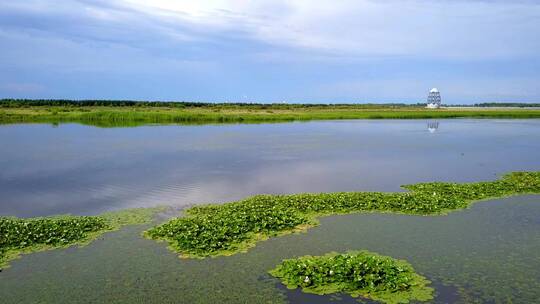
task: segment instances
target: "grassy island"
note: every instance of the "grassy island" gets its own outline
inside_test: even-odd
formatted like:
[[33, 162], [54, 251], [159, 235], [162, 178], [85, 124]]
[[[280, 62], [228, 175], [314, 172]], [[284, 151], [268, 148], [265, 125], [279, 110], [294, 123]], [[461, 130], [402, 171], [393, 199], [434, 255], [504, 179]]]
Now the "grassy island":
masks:
[[411, 265], [406, 262], [366, 251], [357, 251], [344, 254], [332, 253], [322, 256], [307, 256], [285, 260], [274, 269], [270, 271], [271, 275], [277, 278], [290, 289], [302, 288], [304, 292], [322, 295], [343, 292], [355, 297], [361, 296], [385, 303], [409, 303], [409, 301], [427, 301], [433, 299], [433, 289], [427, 286], [430, 282], [422, 276], [416, 273]]
[[344, 119], [417, 119], [440, 118], [540, 118], [540, 110], [536, 108], [497, 108], [489, 107], [425, 109], [423, 105], [388, 104], [252, 104], [228, 103], [160, 102], [106, 101], [34, 100], [0, 100], [0, 124], [27, 123], [68, 123], [72, 122], [104, 127], [125, 126], [133, 126], [149, 124], [195, 124], [218, 123], [254, 123]]
[[470, 183], [446, 183], [442, 182], [424, 183], [402, 186], [410, 192], [393, 193], [371, 192], [351, 192], [281, 195], [258, 195], [242, 200], [219, 205], [196, 206], [186, 210], [186, 216], [170, 220], [145, 232], [146, 236], [153, 239], [167, 241], [171, 249], [179, 253], [181, 257], [203, 258], [208, 256], [229, 255], [247, 250], [258, 242], [269, 237], [304, 230], [317, 224], [317, 217], [334, 214], [344, 214], [358, 212], [391, 212], [420, 215], [430, 215], [443, 214], [451, 211], [465, 208], [475, 201], [491, 198], [496, 198], [519, 194], [540, 193], [540, 172], [514, 172], [494, 181]]
[[18, 257], [21, 254], [66, 247], [78, 244], [81, 245], [87, 244], [105, 232], [116, 230], [125, 225], [149, 223], [152, 219], [154, 213], [162, 208], [152, 208], [144, 209], [140, 209], [131, 209], [115, 212], [105, 213], [98, 216], [73, 216], [69, 215], [52, 217], [30, 218], [0, 217], [0, 269], [7, 266], [8, 261]]

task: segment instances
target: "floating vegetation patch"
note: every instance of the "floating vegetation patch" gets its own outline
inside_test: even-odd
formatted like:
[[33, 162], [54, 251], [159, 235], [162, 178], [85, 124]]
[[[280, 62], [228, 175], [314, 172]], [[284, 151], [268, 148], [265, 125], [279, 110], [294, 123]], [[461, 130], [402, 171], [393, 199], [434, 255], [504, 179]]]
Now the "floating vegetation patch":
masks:
[[58, 248], [67, 247], [77, 244], [83, 245], [88, 243], [96, 238], [105, 232], [115, 230], [125, 225], [149, 223], [152, 219], [154, 214], [163, 208], [149, 208], [131, 209], [115, 212], [111, 212], [96, 216], [70, 216], [72, 215], [50, 217], [32, 218], [0, 217], [0, 268], [7, 266], [7, 262], [17, 257], [22, 253], [27, 253]]
[[298, 258], [285, 260], [274, 269], [270, 271], [271, 275], [277, 278], [290, 289], [302, 288], [304, 292], [322, 295], [344, 292], [354, 297], [361, 296], [386, 303], [409, 303], [409, 301], [427, 301], [433, 299], [433, 289], [427, 286], [430, 282], [422, 276], [416, 273], [411, 265], [406, 262], [366, 251], [359, 251], [342, 254], [330, 253], [323, 256], [306, 256]]
[[396, 193], [366, 192], [350, 192], [284, 195], [258, 195], [243, 200], [220, 205], [197, 206], [187, 210], [185, 217], [176, 218], [149, 230], [144, 234], [149, 238], [167, 241], [172, 249], [179, 253], [183, 257], [203, 257], [221, 255], [229, 255], [246, 250], [254, 245], [258, 241], [273, 236], [304, 230], [317, 224], [317, 217], [326, 215], [376, 211], [423, 215], [443, 214], [450, 211], [468, 207], [471, 203], [482, 199], [504, 197], [517, 194], [540, 193], [540, 172], [516, 172], [505, 175], [502, 179], [494, 181], [461, 184], [440, 182], [415, 184], [402, 186], [410, 192]]

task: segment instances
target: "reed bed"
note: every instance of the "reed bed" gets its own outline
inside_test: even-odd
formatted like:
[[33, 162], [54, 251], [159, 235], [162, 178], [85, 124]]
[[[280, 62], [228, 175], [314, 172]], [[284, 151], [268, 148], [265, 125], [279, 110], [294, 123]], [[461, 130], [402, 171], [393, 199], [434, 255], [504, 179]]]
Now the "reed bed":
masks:
[[29, 123], [79, 123], [98, 126], [131, 126], [153, 124], [194, 124], [217, 123], [262, 123], [320, 120], [359, 119], [423, 119], [466, 118], [540, 118], [540, 109], [493, 109], [485, 108], [463, 109], [455, 109], [449, 108], [433, 110], [410, 106], [406, 107], [368, 107], [339, 105], [333, 106], [293, 107], [289, 108], [283, 107], [241, 106], [219, 107], [210, 106], [202, 107], [167, 107], [91, 106], [84, 107], [66, 106], [0, 107], [0, 124]]

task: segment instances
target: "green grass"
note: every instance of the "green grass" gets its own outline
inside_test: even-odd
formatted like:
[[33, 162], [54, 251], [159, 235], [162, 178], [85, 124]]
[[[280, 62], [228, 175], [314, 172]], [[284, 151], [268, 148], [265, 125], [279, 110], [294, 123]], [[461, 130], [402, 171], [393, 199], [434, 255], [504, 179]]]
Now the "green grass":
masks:
[[17, 258], [20, 254], [67, 247], [77, 244], [82, 245], [89, 243], [105, 232], [116, 230], [123, 226], [128, 225], [148, 223], [152, 220], [154, 214], [163, 208], [151, 208], [129, 209], [116, 212], [111, 212], [96, 216], [73, 216], [69, 215], [52, 217], [32, 218], [0, 217], [0, 268], [8, 266], [8, 262], [13, 259]]
[[304, 292], [322, 295], [343, 292], [355, 297], [361, 296], [385, 303], [408, 303], [412, 301], [427, 301], [433, 299], [433, 288], [427, 287], [430, 282], [422, 276], [416, 273], [411, 265], [404, 261], [366, 251], [354, 251], [343, 254], [331, 253], [321, 256], [307, 256], [285, 260], [274, 269], [270, 271], [271, 275], [277, 278], [290, 289], [302, 288]]
[[319, 120], [354, 119], [414, 119], [443, 118], [540, 118], [540, 109], [505, 109], [473, 108], [461, 109], [450, 108], [431, 110], [416, 106], [371, 106], [359, 105], [293, 106], [277, 105], [273, 106], [251, 105], [171, 107], [111, 106], [64, 106], [0, 107], [0, 124], [29, 123], [78, 123], [104, 127], [127, 126], [134, 126], [150, 124], [195, 124], [218, 123], [262, 123]]
[[495, 181], [459, 184], [455, 183], [423, 183], [403, 186], [410, 192], [394, 193], [370, 192], [350, 192], [284, 195], [258, 195], [243, 200], [220, 205], [195, 206], [187, 210], [185, 217], [176, 218], [146, 231], [145, 235], [151, 239], [167, 241], [171, 249], [179, 253], [181, 257], [203, 258], [208, 256], [229, 255], [244, 251], [251, 247], [255, 246], [256, 242], [270, 237], [298, 231], [302, 231], [317, 224], [317, 217], [334, 214], [344, 214], [356, 212], [391, 212], [422, 215], [444, 214], [450, 211], [468, 207], [472, 202], [489, 198], [495, 198], [528, 193], [540, 193], [540, 172], [515, 172]]

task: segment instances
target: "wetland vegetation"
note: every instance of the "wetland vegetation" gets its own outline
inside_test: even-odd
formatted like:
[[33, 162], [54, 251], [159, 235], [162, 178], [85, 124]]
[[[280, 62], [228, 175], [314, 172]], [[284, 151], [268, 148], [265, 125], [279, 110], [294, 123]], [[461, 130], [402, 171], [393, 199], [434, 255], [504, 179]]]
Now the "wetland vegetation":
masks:
[[433, 289], [427, 286], [430, 282], [422, 276], [416, 273], [410, 264], [402, 260], [397, 260], [387, 256], [383, 256], [367, 251], [354, 251], [343, 254], [331, 253], [321, 256], [306, 256], [285, 260], [274, 269], [270, 271], [271, 275], [277, 278], [290, 289], [301, 288], [304, 292], [322, 295], [344, 292], [356, 297], [361, 296], [385, 303], [407, 303], [411, 301], [427, 301], [433, 299]]
[[185, 217], [176, 218], [147, 231], [146, 236], [153, 239], [167, 241], [172, 249], [176, 251], [183, 257], [204, 257], [222, 255], [229, 255], [246, 250], [255, 245], [256, 242], [274, 236], [304, 230], [317, 224], [317, 217], [326, 215], [376, 211], [423, 215], [443, 214], [453, 210], [466, 208], [473, 202], [484, 199], [502, 197], [519, 194], [540, 193], [540, 172], [515, 172], [503, 176], [500, 180], [461, 184], [444, 182], [422, 183], [402, 186], [410, 192], [394, 193], [372, 192], [349, 192], [282, 195], [258, 195], [239, 201], [218, 205], [196, 206], [187, 210]]
[[387, 104], [260, 104], [222, 103], [166, 102], [107, 101], [33, 100], [14, 100], [6, 99], [0, 101], [0, 124], [27, 123], [64, 123], [73, 122], [97, 126], [109, 127], [120, 126], [133, 126], [149, 124], [194, 124], [217, 123], [254, 123], [323, 120], [354, 119], [418, 119], [441, 118], [540, 118], [540, 110], [536, 109], [512, 108], [492, 108], [488, 107], [425, 109], [423, 105]]
[[73, 216], [69, 215], [49, 217], [33, 218], [0, 217], [0, 269], [7, 266], [8, 262], [23, 253], [28, 253], [58, 248], [63, 248], [78, 244], [83, 245], [88, 243], [107, 231], [116, 230], [125, 225], [140, 224], [146, 223], [150, 221], [155, 213], [163, 208], [142, 208], [138, 209], [131, 209], [115, 212], [110, 212], [95, 216]]

